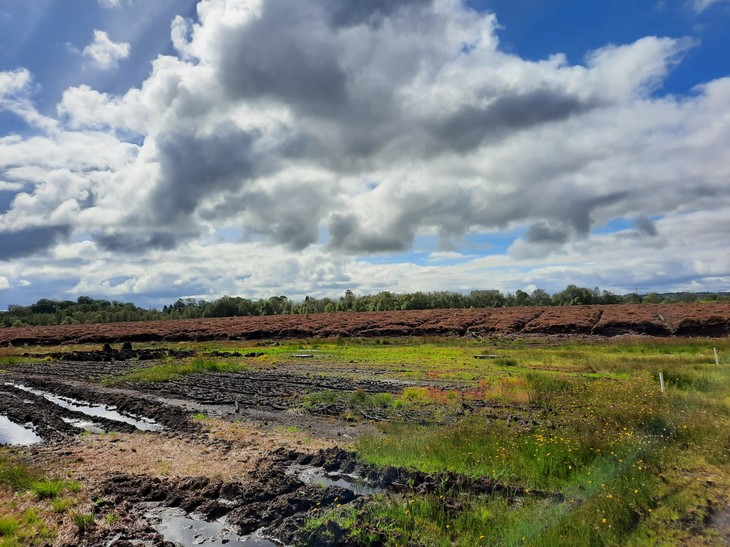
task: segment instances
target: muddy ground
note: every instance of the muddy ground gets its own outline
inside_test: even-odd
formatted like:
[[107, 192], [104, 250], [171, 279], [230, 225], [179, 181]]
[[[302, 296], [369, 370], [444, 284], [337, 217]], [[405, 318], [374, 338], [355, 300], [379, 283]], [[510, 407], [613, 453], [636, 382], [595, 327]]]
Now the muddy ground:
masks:
[[[31, 425], [45, 442], [19, 449], [26, 460], [83, 483], [88, 509], [95, 517], [95, 526], [81, 531], [68, 522], [61, 529], [56, 545], [163, 545], [172, 537], [168, 528], [179, 527], [185, 542], [214, 545], [225, 531], [228, 545], [260, 545], [321, 544], [322, 538], [303, 536], [300, 529], [306, 517], [333, 505], [364, 502], [372, 491], [400, 495], [406, 491], [431, 492], [446, 485], [455, 491], [496, 492], [516, 498], [527, 494], [491, 480], [475, 481], [456, 476], [418, 474], [395, 468], [377, 469], [360, 463], [347, 448], [359, 434], [377, 432], [375, 424], [387, 420], [448, 423], [447, 417], [405, 411], [388, 413], [348, 406], [353, 393], [395, 393], [418, 382], [382, 380], [358, 370], [354, 377], [324, 375], [294, 367], [184, 376], [165, 382], [142, 384], [110, 380], [171, 354], [165, 349], [135, 351], [127, 345], [123, 350], [99, 347], [55, 355], [55, 360], [22, 362], [8, 367], [0, 377], [0, 414], [19, 424]], [[534, 420], [526, 407], [497, 405], [486, 409], [465, 405], [458, 413], [482, 411], [486, 419], [504, 419], [518, 427], [528, 427]], [[302, 407], [301, 396], [321, 392], [343, 394], [339, 398]], [[39, 359], [38, 355], [26, 354], [27, 359]], [[538, 497], [551, 493], [531, 492]]]

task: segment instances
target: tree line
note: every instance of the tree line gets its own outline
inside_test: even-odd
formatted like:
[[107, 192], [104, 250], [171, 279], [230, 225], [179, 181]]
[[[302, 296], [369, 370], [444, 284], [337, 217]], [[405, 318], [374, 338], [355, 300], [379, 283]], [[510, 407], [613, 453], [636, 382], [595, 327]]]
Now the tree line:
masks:
[[372, 295], [357, 295], [348, 289], [339, 299], [307, 297], [297, 302], [284, 296], [274, 296], [266, 299], [252, 300], [240, 297], [225, 296], [212, 302], [191, 298], [182, 298], [160, 310], [142, 308], [133, 304], [81, 296], [76, 301], [43, 299], [29, 306], [11, 305], [6, 312], [0, 312], [0, 325], [7, 327], [94, 323], [245, 316], [376, 311], [533, 306], [561, 306], [598, 304], [700, 302], [730, 302], [730, 293], [651, 293], [643, 295], [636, 293], [618, 295], [606, 290], [584, 288], [571, 285], [551, 295], [538, 288], [530, 293], [520, 290], [505, 294], [497, 290], [474, 290], [467, 294], [448, 291], [397, 293], [385, 291]]

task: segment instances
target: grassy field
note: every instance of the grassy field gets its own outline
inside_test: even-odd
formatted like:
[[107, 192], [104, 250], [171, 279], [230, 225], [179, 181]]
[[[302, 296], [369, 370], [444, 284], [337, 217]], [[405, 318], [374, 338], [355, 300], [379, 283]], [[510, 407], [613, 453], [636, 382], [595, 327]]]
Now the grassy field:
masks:
[[[521, 545], [623, 545], [707, 543], [725, 544], [727, 538], [711, 528], [714, 513], [727, 510], [730, 487], [730, 369], [727, 365], [728, 340], [632, 340], [548, 345], [495, 342], [487, 348], [498, 356], [491, 360], [474, 360], [483, 344], [450, 341], [368, 347], [365, 343], [339, 349], [321, 344], [319, 348], [377, 368], [383, 366], [404, 376], [462, 381], [467, 387], [458, 391], [429, 388], [410, 388], [382, 404], [447, 409], [478, 400], [515, 405], [530, 421], [489, 420], [479, 411], [470, 412], [455, 423], [421, 425], [385, 424], [380, 434], [360, 438], [355, 448], [367, 462], [430, 472], [449, 471], [474, 477], [490, 477], [527, 494], [479, 496], [467, 492], [445, 491], [438, 495], [420, 496], [383, 495], [361, 509], [342, 507], [311, 520], [307, 525], [312, 534], [333, 528], [353, 542], [365, 544], [380, 542], [390, 545]], [[662, 371], [667, 391], [662, 395], [657, 377]], [[714, 364], [713, 345], [722, 357], [720, 367]]]
[[[730, 509], [730, 340], [627, 338], [605, 340], [412, 338], [404, 339], [349, 339], [286, 341], [180, 343], [166, 346], [199, 351], [202, 357], [153, 363], [120, 379], [139, 383], [162, 382], [182, 375], [281, 369], [325, 376], [406, 380], [413, 384], [390, 393], [320, 391], [301, 394], [297, 403], [305, 410], [337, 402], [343, 419], [363, 421], [372, 414], [383, 417], [375, 433], [362, 436], [350, 445], [368, 463], [434, 473], [451, 472], [477, 479], [487, 477], [506, 487], [504, 492], [485, 495], [445, 488], [436, 494], [382, 494], [362, 505], [347, 505], [316, 513], [305, 525], [308, 537], [329, 542], [337, 538], [353, 544], [420, 545], [642, 545], [727, 544], [728, 532], [715, 525], [717, 515], [726, 515]], [[17, 512], [0, 520], [0, 544], [29, 528]], [[40, 497], [30, 482], [13, 483], [3, 479], [4, 488]], [[17, 357], [9, 352], [2, 356], [11, 367]], [[659, 372], [664, 376], [666, 392], [660, 391]], [[713, 346], [719, 351], [720, 365], [715, 364]], [[246, 358], [233, 352], [264, 354]], [[223, 352], [224, 356], [204, 356], [209, 351]], [[304, 353], [313, 357], [300, 360], [293, 355]], [[50, 349], [23, 348], [40, 354]], [[63, 499], [64, 485], [55, 495]]]

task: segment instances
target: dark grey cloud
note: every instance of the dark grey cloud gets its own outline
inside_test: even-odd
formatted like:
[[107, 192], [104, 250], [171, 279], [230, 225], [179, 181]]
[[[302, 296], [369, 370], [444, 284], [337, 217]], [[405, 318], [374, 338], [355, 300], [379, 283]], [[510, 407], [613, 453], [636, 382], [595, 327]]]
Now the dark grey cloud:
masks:
[[539, 244], [550, 243], [564, 244], [569, 240], [570, 234], [563, 228], [549, 225], [547, 222], [541, 221], [530, 226], [525, 236], [527, 243], [535, 243]]
[[95, 233], [94, 238], [103, 248], [117, 252], [137, 253], [149, 249], [173, 249], [181, 242], [199, 236], [202, 230], [193, 216], [204, 199], [212, 197], [239, 189], [264, 169], [265, 161], [258, 162], [254, 157], [254, 147], [260, 135], [257, 131], [247, 132], [230, 125], [223, 125], [213, 135], [200, 135], [195, 132], [165, 133], [157, 139], [160, 173], [150, 194], [143, 203], [129, 204], [131, 212], [119, 226]]
[[650, 219], [644, 216], [641, 216], [635, 220], [634, 224], [637, 231], [641, 236], [655, 237], [659, 235], [658, 230], [654, 222]]
[[304, 183], [290, 183], [276, 188], [248, 188], [237, 195], [228, 196], [225, 201], [209, 209], [201, 211], [201, 218], [209, 221], [236, 216], [241, 227], [246, 231], [254, 234], [268, 236], [275, 242], [285, 246], [292, 250], [301, 250], [314, 243], [319, 239], [319, 228], [322, 216], [331, 208], [331, 198], [324, 184]]
[[146, 230], [141, 232], [130, 229], [121, 231], [114, 230], [92, 234], [95, 240], [102, 248], [113, 252], [130, 253], [143, 253], [151, 249], [164, 250], [169, 250], [177, 247], [180, 241], [201, 235], [196, 231], [186, 233], [176, 230], [172, 231]]
[[335, 213], [330, 217], [329, 224], [330, 246], [335, 249], [356, 253], [365, 253], [395, 251], [404, 250], [412, 244], [414, 233], [408, 230], [407, 225], [400, 230], [385, 229], [380, 232], [365, 231], [355, 215]]
[[337, 28], [355, 26], [363, 24], [372, 25], [377, 25], [387, 18], [402, 10], [427, 7], [432, 4], [432, 0], [324, 0], [322, 3], [330, 17], [333, 26]]
[[162, 135], [157, 142], [159, 151], [160, 179], [147, 205], [149, 214], [155, 219], [156, 223], [164, 224], [193, 213], [203, 198], [217, 192], [236, 189], [262, 170], [263, 166], [254, 157], [253, 147], [260, 136], [259, 132], [246, 132], [231, 126], [219, 127], [213, 135], [182, 134], [170, 133]]
[[318, 115], [336, 110], [346, 99], [346, 76], [344, 67], [340, 63], [337, 46], [332, 30], [326, 26], [320, 6], [310, 0], [291, 2], [280, 0], [263, 2], [260, 17], [243, 28], [231, 28], [221, 40], [223, 49], [218, 69], [220, 81], [230, 96], [239, 99], [280, 101]]
[[0, 231], [0, 260], [9, 260], [34, 255], [51, 247], [61, 241], [69, 237], [71, 230], [71, 226], [67, 225], [61, 225], [57, 226], [49, 226], [28, 228], [16, 231]]
[[590, 190], [575, 187], [543, 184], [527, 191], [517, 187], [508, 192], [495, 192], [486, 187], [482, 190], [457, 186], [441, 187], [429, 187], [429, 191], [392, 191], [398, 198], [391, 198], [386, 215], [379, 215], [376, 206], [373, 211], [380, 222], [369, 222], [367, 218], [350, 213], [335, 214], [329, 218], [330, 245], [337, 250], [362, 253], [373, 252], [404, 251], [411, 247], [415, 236], [420, 230], [429, 229], [437, 232], [442, 247], [448, 250], [454, 239], [473, 229], [487, 226], [503, 229], [514, 223], [528, 223], [536, 219], [528, 230], [525, 242], [543, 247], [549, 242], [554, 249], [574, 238], [586, 238], [591, 231], [595, 211], [630, 197], [626, 192], [614, 192], [592, 196]]
[[482, 108], [467, 106], [443, 120], [437, 120], [427, 127], [428, 133], [433, 140], [435, 150], [450, 149], [461, 152], [473, 150], [485, 141], [502, 137], [523, 129], [556, 121], [564, 120], [574, 115], [583, 113], [600, 105], [599, 101], [589, 101], [569, 94], [562, 90], [540, 89], [528, 93], [502, 96], [497, 98], [487, 106]]

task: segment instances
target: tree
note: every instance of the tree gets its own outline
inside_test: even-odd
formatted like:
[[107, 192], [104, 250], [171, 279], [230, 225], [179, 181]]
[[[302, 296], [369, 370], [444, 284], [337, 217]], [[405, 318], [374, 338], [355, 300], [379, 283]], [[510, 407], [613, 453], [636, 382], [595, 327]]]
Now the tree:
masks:
[[533, 305], [538, 306], [549, 306], [551, 303], [551, 298], [549, 294], [543, 289], [537, 288], [532, 293], [530, 297]]
[[524, 291], [518, 289], [515, 293], [514, 299], [516, 306], [529, 306], [531, 302], [530, 295]]

